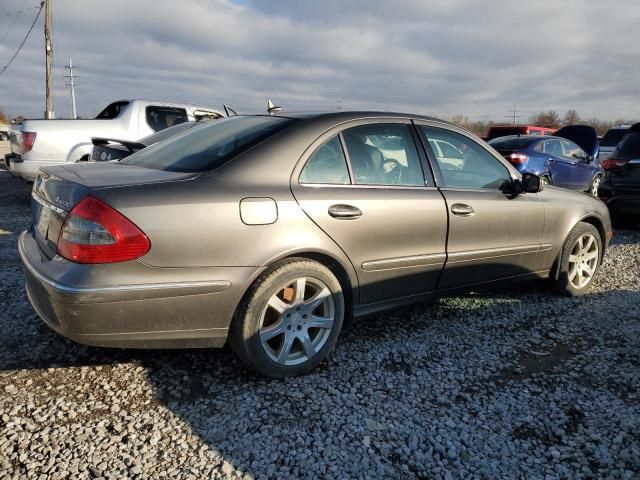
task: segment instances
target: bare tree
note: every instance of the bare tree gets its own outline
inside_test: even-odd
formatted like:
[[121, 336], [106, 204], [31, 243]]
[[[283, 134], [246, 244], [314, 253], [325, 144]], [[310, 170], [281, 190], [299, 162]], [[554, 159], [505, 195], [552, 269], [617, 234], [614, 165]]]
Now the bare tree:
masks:
[[10, 122], [10, 120], [8, 116], [1, 110], [0, 111], [0, 124], [9, 124]]
[[562, 123], [563, 126], [571, 125], [575, 125], [581, 123], [581, 119], [577, 111], [573, 109], [571, 109], [566, 112], [563, 120]]
[[550, 128], [559, 128], [561, 124], [560, 118], [558, 114], [555, 110], [551, 110], [544, 112], [540, 112], [533, 115], [530, 118], [531, 123], [535, 125]]

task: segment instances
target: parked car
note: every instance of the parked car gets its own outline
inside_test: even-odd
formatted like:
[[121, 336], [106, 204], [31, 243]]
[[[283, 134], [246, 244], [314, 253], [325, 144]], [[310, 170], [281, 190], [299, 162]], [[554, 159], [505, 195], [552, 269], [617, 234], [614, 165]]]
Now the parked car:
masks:
[[[549, 277], [562, 294], [584, 295], [598, 270], [612, 233], [607, 206], [593, 197], [543, 185], [538, 175], [522, 174], [481, 139], [454, 125], [427, 117], [375, 112], [336, 112], [319, 114], [237, 116], [213, 122], [137, 152], [119, 162], [94, 162], [44, 168], [34, 185], [32, 197], [33, 227], [19, 236], [19, 250], [25, 270], [27, 293], [34, 308], [50, 328], [77, 341], [94, 345], [149, 348], [222, 346], [227, 340], [242, 359], [262, 374], [278, 377], [300, 374], [317, 366], [334, 347], [346, 316], [361, 316], [402, 305], [505, 282]], [[461, 169], [453, 169], [430, 147], [433, 141], [449, 142], [465, 154]], [[386, 157], [376, 145], [386, 145], [395, 158]]]
[[600, 149], [598, 157], [601, 162], [609, 157], [615, 148], [622, 138], [627, 132], [630, 126], [631, 125], [620, 125], [620, 126], [609, 129], [605, 134], [600, 141]]
[[537, 126], [533, 125], [496, 125], [489, 128], [484, 138], [487, 141], [500, 137], [514, 135], [553, 135], [557, 129]]
[[186, 131], [196, 126], [203, 124], [205, 122], [187, 121], [152, 134], [136, 141], [129, 141], [118, 139], [111, 139], [99, 137], [92, 137], [93, 148], [89, 161], [107, 161], [120, 160], [142, 149]]
[[589, 126], [574, 125], [562, 128], [552, 136], [512, 136], [496, 138], [488, 143], [494, 148], [522, 173], [527, 172], [541, 176], [545, 183], [573, 190], [586, 191], [596, 197], [604, 171], [601, 165], [595, 158], [598, 152], [598, 142], [595, 130]]
[[625, 135], [607, 159], [602, 162], [606, 174], [600, 186], [599, 196], [607, 204], [614, 220], [622, 226], [627, 225], [640, 225], [640, 123], [636, 123], [627, 130]]
[[176, 124], [187, 121], [194, 121], [200, 118], [222, 118], [225, 114], [208, 107], [199, 107], [187, 104], [140, 100], [121, 100], [108, 105], [95, 119], [85, 120], [24, 120], [16, 135], [11, 137], [11, 150], [13, 155], [9, 160], [9, 170], [28, 181], [34, 181], [41, 167], [88, 160], [92, 149], [91, 137], [102, 137], [119, 138], [125, 140], [135, 140]]

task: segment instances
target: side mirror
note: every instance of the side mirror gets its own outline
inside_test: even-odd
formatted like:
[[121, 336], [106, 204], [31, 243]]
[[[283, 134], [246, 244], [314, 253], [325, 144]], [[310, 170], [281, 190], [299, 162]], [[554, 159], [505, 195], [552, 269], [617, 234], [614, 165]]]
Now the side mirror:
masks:
[[540, 176], [530, 173], [523, 173], [521, 182], [522, 184], [522, 191], [526, 193], [537, 193], [543, 190], [544, 185]]

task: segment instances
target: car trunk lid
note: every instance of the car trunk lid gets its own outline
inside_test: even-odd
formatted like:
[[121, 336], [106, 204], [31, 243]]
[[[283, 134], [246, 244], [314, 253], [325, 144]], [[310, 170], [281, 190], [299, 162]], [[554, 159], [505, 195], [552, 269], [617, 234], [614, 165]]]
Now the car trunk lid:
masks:
[[187, 180], [195, 178], [198, 174], [163, 171], [109, 162], [107, 163], [97, 163], [77, 164], [65, 166], [44, 167], [34, 183], [32, 194], [32, 220], [36, 239], [45, 254], [51, 259], [55, 254], [59, 235], [66, 216], [79, 201], [93, 191], [116, 187]]

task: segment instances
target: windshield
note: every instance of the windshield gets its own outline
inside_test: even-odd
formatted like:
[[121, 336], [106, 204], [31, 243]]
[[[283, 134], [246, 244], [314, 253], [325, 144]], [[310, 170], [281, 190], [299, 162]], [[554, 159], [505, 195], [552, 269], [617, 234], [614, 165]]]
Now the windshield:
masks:
[[513, 150], [520, 149], [525, 147], [537, 139], [533, 139], [525, 137], [500, 137], [487, 142], [497, 150]]
[[126, 158], [122, 163], [160, 170], [179, 172], [202, 172], [212, 170], [222, 165], [232, 158], [254, 146], [260, 142], [282, 130], [297, 120], [287, 118], [263, 116], [238, 116], [220, 120], [204, 125], [200, 128], [194, 128], [177, 135], [169, 140], [161, 142], [141, 150]]
[[608, 130], [600, 142], [600, 146], [611, 147], [615, 147], [620, 141], [624, 135], [624, 134], [628, 132], [628, 129], [618, 128]]

